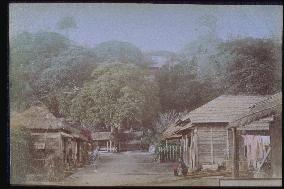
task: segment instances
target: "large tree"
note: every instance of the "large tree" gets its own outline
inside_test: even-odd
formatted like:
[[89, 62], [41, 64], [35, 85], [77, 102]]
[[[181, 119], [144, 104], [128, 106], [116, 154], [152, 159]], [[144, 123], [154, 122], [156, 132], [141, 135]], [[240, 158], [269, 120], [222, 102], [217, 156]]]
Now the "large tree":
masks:
[[11, 108], [16, 110], [21, 111], [28, 107], [37, 97], [34, 93], [32, 85], [37, 78], [41, 73], [41, 72], [47, 68], [51, 65], [51, 59], [56, 56], [61, 52], [66, 50], [70, 44], [69, 40], [63, 36], [59, 34], [50, 32], [41, 32], [34, 34], [24, 32], [11, 39], [10, 44], [10, 53], [9, 72], [10, 92], [10, 96]]
[[281, 89], [282, 82], [281, 51], [281, 44], [277, 43], [270, 39], [259, 39], [247, 38], [245, 39], [240, 39], [231, 41], [223, 44], [222, 51], [218, 54], [220, 55], [217, 60], [225, 62], [226, 68], [225, 72], [226, 72], [225, 80], [224, 81], [227, 92], [231, 94], [244, 94], [263, 95], [272, 94], [276, 91]]
[[208, 81], [199, 79], [197, 76], [197, 64], [195, 59], [189, 60], [185, 57], [179, 57], [179, 64], [172, 67], [167, 65], [163, 66], [157, 77], [157, 80], [159, 84], [160, 98], [162, 109], [163, 112], [171, 110], [175, 110], [178, 112], [186, 110], [191, 110], [201, 105], [209, 100], [216, 96], [213, 92], [214, 90], [208, 85]]
[[150, 123], [155, 116], [159, 108], [159, 100], [157, 96], [157, 87], [154, 82], [147, 79], [147, 71], [133, 64], [121, 63], [102, 65], [92, 72], [92, 80], [86, 83], [83, 88], [76, 97], [72, 100], [71, 111], [73, 118], [79, 121], [83, 124], [96, 126], [103, 124], [112, 128], [112, 132], [116, 133], [121, 129], [132, 126], [137, 126], [141, 127], [146, 126]]
[[49, 67], [42, 71], [37, 80], [33, 83], [33, 87], [37, 95], [41, 101], [43, 101], [56, 116], [70, 116], [70, 112], [69, 112], [71, 100], [78, 92], [85, 82], [89, 80], [92, 70], [96, 67], [97, 63], [97, 59], [93, 52], [87, 49], [80, 47], [72, 46], [67, 49], [51, 59], [51, 64]]
[[70, 116], [69, 109], [71, 101], [85, 81], [89, 79], [92, 71], [96, 66], [97, 62], [97, 58], [94, 51], [73, 44], [61, 34], [49, 32], [42, 32], [34, 34], [25, 32], [19, 35], [11, 41], [10, 68], [10, 96], [12, 110], [21, 111], [31, 106], [34, 101], [41, 101], [57, 116]]

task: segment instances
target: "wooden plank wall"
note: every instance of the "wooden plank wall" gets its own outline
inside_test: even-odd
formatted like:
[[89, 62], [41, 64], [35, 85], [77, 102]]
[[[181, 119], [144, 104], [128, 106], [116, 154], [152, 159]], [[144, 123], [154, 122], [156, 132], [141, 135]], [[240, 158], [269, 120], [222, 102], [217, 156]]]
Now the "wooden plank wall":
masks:
[[200, 124], [197, 126], [198, 144], [198, 157], [199, 165], [206, 164], [214, 164], [218, 163], [219, 164], [223, 163], [226, 159], [227, 137], [227, 131], [225, 128], [225, 124], [219, 123], [221, 124], [213, 124], [207, 123], [209, 124]]
[[271, 143], [272, 149], [271, 153], [272, 169], [272, 177], [275, 178], [282, 178], [282, 120], [278, 120], [273, 123], [272, 123], [270, 127], [271, 137]]
[[33, 137], [34, 142], [46, 142], [46, 149], [49, 149], [56, 150], [60, 149], [60, 143], [58, 139], [60, 137], [59, 133], [46, 133], [48, 134], [40, 133], [33, 133], [32, 137]]
[[[229, 170], [231, 170], [233, 156], [233, 134], [231, 129], [228, 129], [227, 132], [228, 134], [229, 152], [227, 159], [226, 157], [227, 161], [227, 165], [226, 169]], [[237, 130], [237, 139], [239, 143], [239, 159], [243, 165], [245, 165], [244, 164], [246, 160], [244, 149], [244, 142], [242, 136], [241, 137], [242, 133], [241, 132]], [[240, 169], [243, 169], [241, 166]]]

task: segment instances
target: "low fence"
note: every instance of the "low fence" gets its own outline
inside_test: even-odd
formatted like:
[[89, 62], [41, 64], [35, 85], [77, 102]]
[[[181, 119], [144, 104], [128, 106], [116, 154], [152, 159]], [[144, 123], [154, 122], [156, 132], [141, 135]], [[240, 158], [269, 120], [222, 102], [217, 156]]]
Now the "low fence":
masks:
[[158, 147], [158, 157], [160, 162], [174, 162], [178, 161], [179, 158], [183, 156], [183, 148], [179, 145], [166, 145], [168, 146]]

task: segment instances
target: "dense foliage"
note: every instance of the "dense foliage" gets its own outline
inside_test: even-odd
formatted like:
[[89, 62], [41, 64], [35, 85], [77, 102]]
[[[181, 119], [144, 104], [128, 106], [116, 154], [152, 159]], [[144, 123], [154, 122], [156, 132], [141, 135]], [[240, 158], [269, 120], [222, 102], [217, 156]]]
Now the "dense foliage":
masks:
[[12, 128], [10, 131], [10, 167], [11, 183], [15, 184], [19, 184], [24, 182], [26, 179], [27, 174], [31, 171], [31, 166], [32, 168], [30, 157], [31, 147], [30, 142], [30, 136], [29, 132], [21, 128]]
[[161, 102], [162, 110], [165, 111], [175, 110], [179, 112], [186, 110], [191, 110], [197, 107], [216, 96], [216, 91], [209, 85], [209, 81], [200, 79], [197, 72], [197, 63], [196, 59], [189, 60], [186, 57], [180, 56], [179, 60], [179, 64], [171, 67], [167, 65], [163, 66], [160, 72], [157, 77], [160, 89], [159, 95]]
[[92, 79], [84, 85], [83, 89], [80, 92], [72, 101], [71, 111], [74, 118], [79, 120], [81, 123], [89, 125], [95, 125], [104, 124], [113, 127], [127, 126], [130, 124], [143, 126], [148, 121], [153, 119], [157, 112], [159, 107], [159, 101], [157, 97], [157, 86], [152, 82], [147, 79], [147, 70], [140, 69], [136, 65], [124, 63], [119, 63], [113, 64], [102, 65], [93, 71], [92, 75]]
[[[217, 38], [214, 33], [215, 23], [214, 19], [205, 18], [202, 23], [211, 31], [188, 44], [178, 53], [173, 53], [165, 51], [142, 53], [140, 49], [130, 43], [115, 41], [110, 41], [99, 44], [93, 49], [79, 46], [75, 44], [61, 34], [50, 32], [41, 32], [33, 34], [25, 32], [12, 39], [10, 43], [10, 99], [12, 111], [20, 112], [38, 102], [44, 103], [55, 116], [60, 117], [70, 118], [83, 124], [88, 125], [98, 130], [100, 126], [115, 128], [121, 127], [126, 128], [133, 127], [150, 129], [154, 133], [160, 133], [158, 123], [159, 118], [158, 114], [173, 111], [177, 112], [190, 111], [222, 94], [249, 94], [260, 95], [271, 94], [281, 89], [282, 84], [281, 75], [282, 71], [281, 64], [281, 44], [271, 39], [256, 39], [250, 38], [233, 40], [224, 42]], [[148, 63], [153, 62], [150, 56], [164, 56], [167, 62], [154, 76], [149, 75]]]
[[232, 94], [244, 94], [263, 95], [272, 94], [276, 91], [280, 89], [282, 84], [281, 49], [281, 45], [276, 43], [271, 40], [267, 39], [264, 40], [248, 38], [247, 39], [243, 39], [232, 41], [223, 45], [224, 54], [230, 54], [229, 58], [227, 57], [226, 63], [228, 64], [226, 72], [228, 73], [226, 78], [227, 84], [228, 92]]

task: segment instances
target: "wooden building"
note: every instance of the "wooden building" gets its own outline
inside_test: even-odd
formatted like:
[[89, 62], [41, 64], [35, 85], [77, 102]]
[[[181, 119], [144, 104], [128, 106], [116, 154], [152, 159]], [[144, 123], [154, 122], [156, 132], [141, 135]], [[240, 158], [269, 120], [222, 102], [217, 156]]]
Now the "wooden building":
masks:
[[143, 131], [123, 131], [121, 134], [120, 139], [121, 137], [120, 146], [120, 151], [126, 151], [139, 150], [143, 150], [141, 149], [146, 148], [148, 147], [144, 147], [142, 144]]
[[[241, 146], [240, 144], [241, 140], [240, 139], [238, 130], [245, 130], [246, 133], [256, 133], [260, 130], [268, 129], [269, 134], [271, 142], [271, 150], [267, 154], [263, 160], [263, 164], [271, 151], [271, 162], [272, 173], [271, 177], [276, 178], [282, 178], [282, 92], [280, 92], [268, 97], [261, 101], [256, 103], [252, 106], [251, 106], [249, 111], [241, 115], [227, 126], [228, 130], [232, 130], [233, 136], [233, 155], [232, 157], [233, 167], [232, 177], [239, 177], [239, 162], [241, 155], [239, 150]], [[264, 125], [269, 128], [263, 128], [264, 124], [259, 124], [264, 121], [265, 119], [267, 124], [268, 125]]]
[[92, 139], [96, 148], [97, 146], [99, 149], [99, 150], [103, 151], [107, 151], [112, 152], [114, 147], [113, 144], [113, 142], [111, 140], [111, 132], [93, 132], [92, 135]]
[[35, 164], [42, 168], [50, 157], [55, 157], [60, 159], [59, 165], [70, 167], [80, 164], [84, 162], [83, 154], [85, 154], [86, 146], [89, 140], [81, 134], [80, 135], [80, 130], [73, 128], [66, 122], [62, 119], [57, 118], [44, 106], [33, 106], [23, 112], [14, 114], [10, 120], [10, 127], [22, 127], [27, 129], [30, 131], [33, 147], [33, 151], [32, 153]]
[[[140, 150], [142, 149], [141, 140], [143, 133], [142, 131], [123, 131], [119, 134], [120, 139], [119, 143], [120, 151], [127, 151], [136, 150]], [[115, 147], [114, 144], [113, 140], [112, 142], [111, 132], [95, 132], [92, 134], [92, 138], [95, 146], [100, 148], [99, 149], [99, 150], [111, 152], [113, 152]]]
[[[64, 120], [66, 119], [61, 119], [61, 120], [67, 129], [70, 130], [72, 136], [71, 145], [66, 145], [66, 147], [71, 146], [70, 149], [66, 149], [66, 153], [67, 152], [71, 150], [74, 153], [71, 153], [72, 155], [73, 164], [76, 166], [82, 166], [87, 160], [88, 156], [89, 146], [91, 145], [91, 141], [90, 138], [85, 134], [87, 133], [82, 131], [92, 132], [90, 130], [84, 129], [83, 131], [83, 129], [80, 124], [70, 121]], [[65, 160], [67, 159], [66, 157]]]
[[175, 128], [174, 135], [178, 136], [182, 135], [181, 140], [183, 148], [183, 158], [190, 170], [198, 170], [201, 168], [210, 167], [216, 169], [221, 166], [226, 167], [231, 167], [227, 162], [232, 154], [232, 150], [230, 140], [232, 134], [225, 128], [229, 123], [237, 117], [248, 110], [250, 106], [266, 98], [262, 96], [243, 96], [223, 95], [194, 110], [177, 122]]
[[168, 127], [162, 134], [161, 138], [167, 142], [170, 141], [174, 140], [178, 140], [182, 138], [182, 135], [180, 134], [176, 134], [175, 132], [179, 131], [181, 128], [177, 121], [175, 122]]

